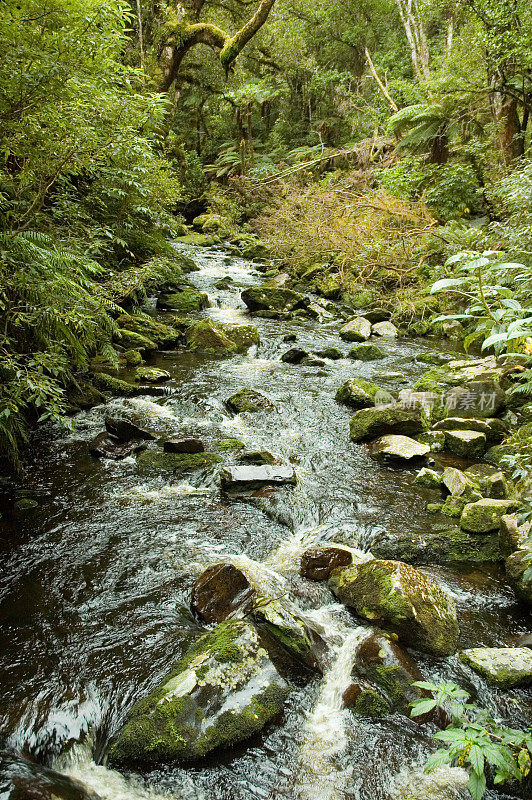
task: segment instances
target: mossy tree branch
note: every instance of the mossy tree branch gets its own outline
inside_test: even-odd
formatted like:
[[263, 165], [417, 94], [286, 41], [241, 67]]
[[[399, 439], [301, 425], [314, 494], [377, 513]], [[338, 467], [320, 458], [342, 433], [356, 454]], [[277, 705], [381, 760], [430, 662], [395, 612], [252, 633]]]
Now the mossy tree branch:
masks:
[[227, 72], [230, 66], [245, 46], [265, 23], [276, 0], [261, 0], [255, 14], [233, 35], [208, 22], [199, 22], [189, 23], [185, 21], [169, 35], [162, 49], [162, 55], [166, 62], [163, 68], [163, 80], [161, 89], [166, 92], [175, 80], [178, 74], [183, 59], [190, 49], [199, 44], [204, 44], [218, 52], [221, 63]]

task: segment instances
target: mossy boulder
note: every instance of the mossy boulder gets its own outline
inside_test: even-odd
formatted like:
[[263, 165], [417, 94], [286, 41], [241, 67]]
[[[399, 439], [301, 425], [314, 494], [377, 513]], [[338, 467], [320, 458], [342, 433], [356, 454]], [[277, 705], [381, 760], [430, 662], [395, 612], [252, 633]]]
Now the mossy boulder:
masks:
[[481, 432], [485, 435], [487, 440], [492, 442], [502, 440], [507, 432], [507, 426], [500, 418], [483, 418], [449, 417], [436, 422], [433, 426], [433, 430], [442, 431], [450, 431], [465, 430]]
[[207, 213], [196, 216], [193, 220], [192, 224], [195, 230], [199, 231], [205, 234], [209, 234], [221, 232], [229, 228], [229, 223], [228, 219], [220, 215], [211, 213]]
[[[397, 535], [382, 534], [371, 543], [371, 550], [375, 557], [382, 559], [398, 559], [412, 565], [432, 565], [436, 564], [444, 566], [498, 563], [504, 559], [498, 532], [487, 533], [480, 537], [455, 526], [450, 528], [450, 522], [433, 523], [423, 534], [405, 533]], [[442, 504], [435, 504], [435, 511], [443, 511]]]
[[135, 380], [140, 382], [155, 383], [162, 383], [170, 380], [171, 376], [169, 372], [158, 368], [146, 367], [139, 367], [135, 372]]
[[532, 604], [532, 548], [529, 544], [517, 550], [506, 559], [505, 565], [507, 578], [518, 596], [528, 604]]
[[364, 343], [359, 343], [350, 349], [348, 356], [353, 359], [366, 362], [383, 359], [387, 355], [382, 348], [376, 344]]
[[251, 347], [260, 345], [260, 336], [256, 327], [252, 325], [223, 325], [226, 334], [236, 345], [238, 352], [246, 352]]
[[477, 360], [450, 361], [446, 365], [435, 367], [422, 375], [414, 385], [414, 391], [434, 392], [435, 398], [432, 411], [433, 420], [436, 421], [451, 417], [484, 418], [494, 418], [506, 405], [506, 395], [499, 384], [502, 373], [502, 367], [498, 365], [494, 357]]
[[415, 682], [422, 680], [422, 675], [418, 667], [393, 637], [381, 632], [375, 631], [362, 641], [357, 649], [355, 662], [352, 675], [355, 680], [362, 680], [369, 683], [387, 702], [390, 711], [397, 711], [409, 715], [411, 701], [419, 699], [422, 695], [422, 690], [411, 685]]
[[113, 335], [113, 341], [125, 348], [145, 354], [157, 351], [158, 346], [153, 340], [143, 335], [127, 329], [118, 329]]
[[193, 352], [201, 352], [220, 355], [234, 355], [239, 350], [236, 344], [227, 334], [222, 325], [210, 319], [205, 319], [196, 321], [188, 327], [185, 332], [185, 339], [187, 348]]
[[[171, 348], [177, 345], [180, 339], [180, 333], [169, 325], [163, 323], [148, 314], [141, 313], [131, 315], [124, 314], [117, 318], [117, 323], [122, 331], [130, 331], [143, 337], [154, 343], [160, 348], [166, 349]], [[135, 346], [131, 342], [128, 346]]]
[[342, 339], [349, 342], [364, 342], [370, 338], [372, 330], [371, 322], [363, 317], [356, 317], [349, 321], [340, 328], [339, 334]]
[[431, 452], [436, 453], [442, 452], [445, 448], [445, 433], [442, 431], [429, 430], [415, 437], [417, 441], [423, 444], [427, 444], [430, 448]]
[[361, 441], [389, 434], [399, 434], [411, 436], [421, 432], [424, 428], [425, 420], [423, 409], [406, 407], [397, 402], [386, 406], [360, 409], [352, 417], [350, 423], [350, 438], [354, 441]]
[[460, 655], [460, 659], [483, 677], [490, 683], [501, 688], [509, 688], [528, 685], [532, 683], [532, 649], [525, 647], [482, 647], [465, 650]]
[[245, 448], [245, 443], [237, 439], [233, 438], [219, 440], [216, 445], [217, 449], [222, 451], [229, 450], [241, 450]]
[[414, 482], [426, 488], [439, 489], [442, 484], [442, 474], [434, 470], [424, 466], [417, 474], [414, 480]]
[[333, 347], [328, 347], [316, 351], [316, 355], [322, 358], [326, 358], [332, 360], [339, 360], [344, 357], [342, 352], [339, 348]]
[[142, 474], [178, 474], [187, 473], [210, 467], [220, 462], [221, 458], [216, 454], [209, 452], [204, 452], [191, 454], [175, 453], [169, 453], [162, 450], [147, 450], [137, 456], [137, 471]]
[[337, 273], [329, 273], [316, 280], [314, 285], [315, 287], [316, 293], [330, 300], [337, 300], [341, 297], [343, 286], [341, 276]]
[[248, 388], [244, 388], [234, 394], [226, 400], [226, 405], [229, 410], [234, 413], [238, 413], [249, 412], [254, 413], [265, 410], [271, 410], [275, 407], [270, 400], [260, 393]]
[[342, 385], [338, 390], [335, 396], [336, 401], [355, 409], [360, 409], [373, 406], [377, 394], [380, 390], [380, 387], [368, 380], [361, 378], [351, 378]]
[[228, 747], [248, 738], [262, 729], [266, 723], [281, 713], [288, 688], [260, 644], [256, 629], [240, 619], [221, 623], [200, 638], [158, 687], [131, 709], [124, 727], [111, 748], [110, 759], [112, 763], [140, 763], [185, 762], [197, 759], [217, 748]]
[[451, 431], [445, 431], [445, 449], [457, 456], [473, 460], [477, 460], [483, 456], [486, 446], [486, 435], [480, 431], [462, 430], [453, 430]]
[[139, 366], [143, 364], [143, 359], [141, 354], [139, 350], [131, 349], [127, 349], [123, 354], [122, 358], [125, 365], [131, 367], [135, 367]]
[[265, 284], [255, 287], [251, 287], [245, 290], [241, 294], [241, 298], [251, 312], [256, 312], [261, 311], [286, 313], [291, 312], [297, 309], [305, 309], [308, 305], [309, 299], [304, 295], [286, 288], [273, 286]]
[[396, 633], [402, 641], [418, 649], [439, 655], [449, 655], [456, 651], [459, 634], [455, 605], [453, 599], [432, 580], [411, 566], [402, 562], [374, 559], [333, 573], [329, 581], [332, 590], [344, 604], [352, 608], [362, 617], [377, 624], [386, 626]]
[[258, 598], [253, 611], [253, 619], [260, 631], [265, 631], [286, 651], [292, 656], [312, 667], [316, 666], [316, 661], [313, 652], [313, 645], [305, 623], [294, 613], [293, 609], [289, 608], [278, 599]]
[[71, 385], [67, 391], [67, 399], [72, 405], [85, 410], [106, 402], [106, 397], [100, 390], [87, 381], [79, 380], [75, 385]]
[[164, 310], [168, 310], [177, 311], [181, 313], [188, 313], [200, 311], [210, 306], [208, 295], [191, 287], [181, 291], [160, 295], [157, 300], [157, 308]]
[[475, 502], [467, 504], [464, 509], [460, 519], [460, 527], [465, 530], [474, 533], [486, 533], [500, 528], [501, 518], [516, 507], [515, 501], [484, 498]]
[[396, 326], [391, 322], [386, 320], [384, 321], [377, 322], [372, 325], [372, 334], [381, 337], [390, 337], [394, 338], [398, 336], [399, 332]]
[[96, 386], [101, 392], [114, 396], [137, 396], [145, 391], [143, 388], [105, 373], [94, 373], [93, 380]]

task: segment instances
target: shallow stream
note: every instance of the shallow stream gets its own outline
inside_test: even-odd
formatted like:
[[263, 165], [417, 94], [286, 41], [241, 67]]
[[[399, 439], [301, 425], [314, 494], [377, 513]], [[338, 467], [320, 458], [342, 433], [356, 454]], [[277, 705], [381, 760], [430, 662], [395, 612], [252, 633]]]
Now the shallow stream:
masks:
[[[265, 800], [412, 800], [466, 797], [463, 771], [443, 769], [424, 777], [421, 764], [432, 747], [429, 731], [398, 714], [378, 721], [358, 717], [342, 707], [341, 695], [349, 682], [353, 644], [369, 632], [321, 586], [298, 577], [298, 558], [309, 544], [331, 540], [355, 543], [365, 551], [379, 534], [424, 533], [434, 520], [424, 507], [432, 495], [414, 483], [415, 470], [394, 469], [370, 460], [366, 447], [348, 441], [349, 410], [334, 401], [335, 390], [350, 376], [368, 377], [389, 390], [403, 388], [429, 367], [415, 358], [423, 352], [449, 349], [449, 343], [410, 339], [386, 340], [386, 359], [364, 364], [345, 358], [318, 366], [286, 365], [279, 358], [290, 346], [283, 338], [295, 334], [297, 346], [313, 352], [333, 345], [347, 354], [349, 346], [338, 337], [338, 320], [327, 323], [254, 319], [262, 343], [245, 354], [224, 360], [179, 351], [159, 352], [152, 363], [172, 373], [166, 396], [118, 399], [79, 415], [72, 433], [49, 426], [36, 435], [23, 488], [38, 499], [38, 508], [4, 519], [1, 530], [0, 633], [0, 744], [10, 753], [26, 753], [28, 762], [5, 756], [6, 777], [47, 768], [79, 780], [105, 800]], [[279, 582], [303, 611], [321, 625], [331, 652], [327, 672], [295, 687], [287, 703], [284, 718], [247, 743], [187, 768], [166, 766], [141, 774], [120, 774], [103, 766], [107, 745], [120, 726], [128, 709], [162, 679], [201, 628], [189, 611], [190, 586], [201, 571], [217, 560], [245, 561], [261, 581]], [[161, 435], [198, 436], [214, 451], [219, 440], [237, 438], [249, 449], [270, 451], [297, 470], [298, 486], [263, 491], [248, 499], [225, 500], [219, 492], [218, 466], [183, 478], [139, 475], [133, 456], [122, 461], [97, 460], [88, 453], [88, 442], [102, 431], [105, 414], [133, 413]], [[424, 569], [453, 595], [459, 610], [462, 646], [509, 645], [527, 629], [527, 616], [496, 568], [452, 570], [428, 566]], [[219, 250], [187, 249], [201, 268], [190, 280], [210, 297], [212, 307], [201, 313], [222, 322], [250, 322], [239, 291], [262, 280], [253, 263], [229, 257]], [[482, 703], [516, 725], [527, 725], [532, 715], [530, 695], [523, 691], [495, 692], [454, 657], [442, 660], [420, 655], [417, 660], [426, 678], [453, 680], [477, 692]], [[232, 416], [223, 402], [243, 386], [259, 390], [274, 402], [275, 411]], [[214, 284], [227, 275], [232, 278], [231, 289], [219, 290]], [[225, 462], [235, 454], [222, 452]]]

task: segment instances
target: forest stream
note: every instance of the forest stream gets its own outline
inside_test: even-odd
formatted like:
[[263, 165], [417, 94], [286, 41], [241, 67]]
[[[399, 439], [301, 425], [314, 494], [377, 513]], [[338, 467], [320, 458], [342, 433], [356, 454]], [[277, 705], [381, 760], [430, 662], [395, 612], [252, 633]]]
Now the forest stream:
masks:
[[[172, 374], [163, 395], [115, 399], [77, 415], [73, 432], [47, 424], [34, 437], [25, 487], [38, 501], [38, 507], [2, 524], [2, 575], [0, 588], [2, 721], [4, 757], [0, 797], [8, 797], [12, 780], [43, 781], [62, 797], [94, 797], [111, 800], [405, 800], [466, 798], [467, 777], [463, 769], [443, 767], [424, 775], [423, 761], [434, 748], [434, 726], [420, 725], [399, 712], [377, 719], [358, 715], [344, 706], [342, 695], [349, 685], [356, 645], [371, 633], [323, 584], [299, 576], [300, 555], [315, 543], [342, 542], [367, 553], [385, 532], [388, 541], [405, 533], [422, 536], [435, 522], [425, 506], [433, 494], [414, 482], [416, 469], [393, 467], [371, 459], [366, 446], [349, 442], [349, 410], [334, 400], [338, 386], [355, 375], [370, 379], [392, 392], [408, 386], [428, 367], [418, 356], [451, 349], [448, 341], [398, 337], [385, 340], [386, 358], [365, 363], [347, 359], [348, 345], [338, 337], [338, 321], [254, 319], [261, 341], [245, 354], [224, 359], [178, 350], [158, 352], [149, 363]], [[190, 588], [203, 570], [218, 561], [242, 567], [265, 592], [287, 598], [321, 635], [324, 644], [323, 671], [293, 675], [284, 714], [251, 739], [184, 766], [169, 765], [122, 773], [106, 765], [107, 750], [132, 706], [158, 684], [204, 628], [190, 611]], [[457, 604], [461, 647], [512, 645], [527, 628], [526, 612], [496, 566], [449, 568], [431, 565], [418, 567], [448, 592]], [[132, 417], [162, 437], [199, 437], [223, 462], [182, 477], [140, 472], [134, 455], [119, 461], [94, 458], [87, 449], [109, 415]], [[251, 320], [239, 292], [262, 281], [257, 264], [227, 255], [221, 249], [179, 245], [201, 268], [190, 276], [191, 284], [209, 295], [211, 307], [197, 314], [224, 323], [246, 324]], [[415, 661], [426, 680], [453, 681], [471, 691], [489, 711], [526, 728], [532, 719], [530, 696], [525, 690], [497, 691], [454, 656], [442, 658], [415, 652]], [[220, 440], [243, 441], [246, 450], [269, 451], [296, 471], [297, 483], [229, 498], [220, 491], [220, 465], [234, 463], [235, 452], [216, 449]], [[275, 407], [258, 413], [230, 414], [224, 401], [244, 386], [262, 392]], [[294, 345], [311, 352], [338, 347], [345, 357], [309, 365], [283, 363], [280, 356]], [[489, 788], [487, 798], [516, 797]], [[147, 306], [164, 320], [151, 297]], [[227, 289], [215, 288], [228, 275]]]

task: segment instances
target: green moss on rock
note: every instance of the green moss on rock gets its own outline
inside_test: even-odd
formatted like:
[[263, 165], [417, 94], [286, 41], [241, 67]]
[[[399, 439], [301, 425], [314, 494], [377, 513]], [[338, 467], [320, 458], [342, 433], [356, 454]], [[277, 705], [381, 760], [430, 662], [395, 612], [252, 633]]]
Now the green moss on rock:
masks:
[[179, 473], [190, 472], [211, 466], [220, 462], [221, 458], [216, 454], [208, 452], [195, 453], [191, 454], [173, 453], [168, 453], [161, 450], [146, 450], [138, 455], [137, 460], [137, 468], [139, 472], [148, 474], [155, 473]]
[[335, 397], [336, 401], [344, 404], [356, 409], [361, 409], [366, 407], [370, 407], [374, 404], [375, 398], [380, 389], [377, 385], [370, 381], [362, 378], [351, 378], [342, 385], [338, 390]]
[[361, 441], [389, 434], [401, 434], [410, 436], [421, 432], [424, 427], [424, 416], [422, 408], [410, 408], [397, 404], [387, 406], [361, 409], [352, 416], [350, 423], [350, 438], [354, 441]]

